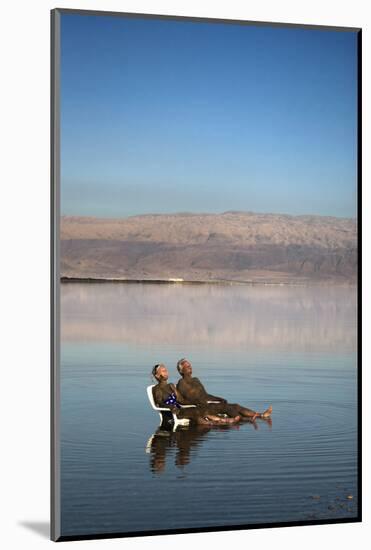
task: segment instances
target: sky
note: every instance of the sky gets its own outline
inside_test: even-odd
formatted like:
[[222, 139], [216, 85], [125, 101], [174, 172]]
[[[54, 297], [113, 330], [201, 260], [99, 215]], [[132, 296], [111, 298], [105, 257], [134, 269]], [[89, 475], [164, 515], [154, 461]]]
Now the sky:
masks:
[[61, 14], [61, 215], [120, 217], [150, 213], [242, 211], [356, 217], [357, 183], [357, 32], [185, 21], [68, 14]]

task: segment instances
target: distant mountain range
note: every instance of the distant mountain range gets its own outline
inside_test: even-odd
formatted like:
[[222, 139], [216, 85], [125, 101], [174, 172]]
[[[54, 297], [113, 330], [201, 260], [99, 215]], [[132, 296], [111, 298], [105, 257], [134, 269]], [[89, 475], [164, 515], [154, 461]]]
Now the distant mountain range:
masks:
[[220, 214], [192, 214], [188, 213], [140, 215], [121, 219], [108, 219], [88, 217], [61, 217], [61, 278], [144, 280], [182, 279], [186, 281], [221, 281], [281, 283], [310, 282], [355, 282], [357, 273], [357, 225], [354, 219], [305, 215], [297, 216], [274, 214], [259, 214], [248, 212], [227, 212]]

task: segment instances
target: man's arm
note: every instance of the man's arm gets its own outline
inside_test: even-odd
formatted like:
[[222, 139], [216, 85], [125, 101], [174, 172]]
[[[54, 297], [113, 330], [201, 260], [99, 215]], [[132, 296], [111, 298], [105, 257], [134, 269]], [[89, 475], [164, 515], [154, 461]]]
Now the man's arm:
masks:
[[192, 384], [187, 383], [182, 379], [180, 379], [177, 384], [177, 390], [182, 397], [183, 402], [182, 400], [181, 404], [190, 404], [197, 405], [206, 404], [206, 400], [202, 399], [199, 394], [199, 391], [192, 387]]
[[186, 384], [184, 383], [183, 379], [180, 379], [176, 385], [177, 399], [180, 404], [196, 404], [192, 400], [192, 396], [190, 391]]
[[205, 394], [207, 399], [207, 401], [215, 401], [227, 403], [227, 400], [221, 397], [215, 396], [211, 394], [208, 393], [205, 388], [201, 382], [197, 377], [196, 379], [197, 381], [200, 386]]
[[209, 401], [216, 401], [224, 403], [227, 403], [227, 400], [225, 398], [211, 395], [212, 394], [207, 394], [208, 400]]
[[177, 402], [181, 405], [192, 405], [195, 403], [192, 403], [182, 394], [178, 388], [178, 383], [176, 388], [174, 388], [176, 394]]

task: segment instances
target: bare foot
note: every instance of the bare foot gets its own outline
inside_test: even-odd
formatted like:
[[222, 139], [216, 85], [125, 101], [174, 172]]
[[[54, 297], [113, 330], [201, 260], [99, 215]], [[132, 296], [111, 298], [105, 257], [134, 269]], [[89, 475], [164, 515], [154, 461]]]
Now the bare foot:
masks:
[[272, 405], [270, 405], [267, 410], [262, 413], [261, 414], [261, 418], [269, 418], [271, 416], [272, 412], [273, 408], [272, 410]]

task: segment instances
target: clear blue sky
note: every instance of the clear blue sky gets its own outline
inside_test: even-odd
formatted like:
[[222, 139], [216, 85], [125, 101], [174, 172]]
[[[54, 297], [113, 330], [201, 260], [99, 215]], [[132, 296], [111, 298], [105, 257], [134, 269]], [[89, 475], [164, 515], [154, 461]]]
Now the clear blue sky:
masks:
[[356, 33], [335, 31], [107, 17], [63, 13], [61, 26], [61, 214], [117, 217], [154, 212], [219, 212], [234, 210], [356, 217], [356, 146], [357, 126]]

